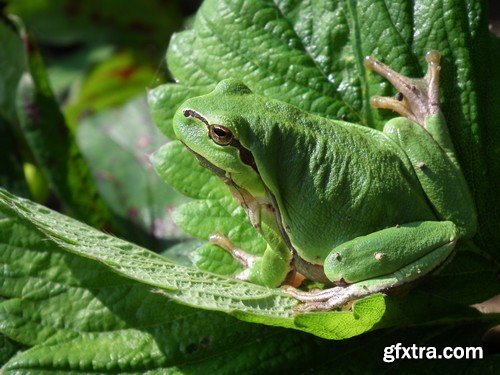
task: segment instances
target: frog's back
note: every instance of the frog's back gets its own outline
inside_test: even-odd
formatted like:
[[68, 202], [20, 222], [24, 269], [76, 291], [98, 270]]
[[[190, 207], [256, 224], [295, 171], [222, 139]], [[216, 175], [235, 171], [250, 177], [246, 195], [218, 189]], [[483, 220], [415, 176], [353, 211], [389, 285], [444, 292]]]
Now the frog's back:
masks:
[[256, 158], [258, 169], [265, 183], [275, 195], [283, 219], [283, 223], [292, 243], [307, 261], [320, 264], [334, 247], [348, 240], [388, 227], [408, 222], [435, 219], [434, 215], [404, 152], [381, 132], [360, 126], [321, 118], [299, 110], [291, 111], [287, 105], [285, 113], [280, 113], [279, 108], [262, 115], [260, 126], [252, 127], [252, 132], [260, 133], [247, 138], [259, 140], [245, 146], [249, 147]]

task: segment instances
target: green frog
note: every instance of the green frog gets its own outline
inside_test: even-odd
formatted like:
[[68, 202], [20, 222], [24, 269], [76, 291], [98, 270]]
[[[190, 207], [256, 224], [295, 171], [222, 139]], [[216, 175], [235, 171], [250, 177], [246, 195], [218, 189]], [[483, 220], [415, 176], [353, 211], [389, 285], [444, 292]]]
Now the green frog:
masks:
[[[385, 292], [416, 280], [437, 269], [452, 256], [457, 241], [468, 239], [475, 234], [477, 225], [474, 204], [457, 160], [439, 102], [440, 55], [436, 50], [426, 54], [428, 70], [424, 79], [414, 79], [401, 75], [371, 56], [366, 58], [365, 66], [386, 78], [399, 91], [396, 97], [372, 97], [372, 107], [391, 109], [402, 115], [387, 122], [382, 131], [347, 122], [328, 119], [309, 113], [289, 104], [255, 94], [241, 82], [231, 79], [220, 82], [212, 93], [190, 99], [183, 103], [174, 117], [174, 130], [179, 140], [197, 157], [201, 164], [222, 178], [235, 198], [246, 211], [252, 224], [268, 243], [263, 256], [254, 256], [235, 246], [221, 233], [213, 233], [210, 240], [231, 253], [245, 268], [236, 278], [270, 287], [283, 287], [284, 291], [303, 302], [297, 310], [304, 311], [334, 309], [352, 300], [378, 292]], [[325, 290], [303, 291], [296, 289], [304, 278], [326, 285]]]

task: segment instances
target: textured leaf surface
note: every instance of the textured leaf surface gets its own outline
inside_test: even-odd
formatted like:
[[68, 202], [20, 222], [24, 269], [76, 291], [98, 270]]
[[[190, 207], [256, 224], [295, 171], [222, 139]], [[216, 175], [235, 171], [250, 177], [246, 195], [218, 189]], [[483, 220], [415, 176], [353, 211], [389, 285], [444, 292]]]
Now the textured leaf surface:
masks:
[[[0, 359], [8, 363], [2, 368], [4, 374], [19, 373], [144, 373], [148, 371], [159, 373], [203, 373], [215, 371], [220, 374], [273, 371], [279, 369], [306, 369], [323, 355], [333, 351], [329, 342], [292, 331], [245, 323], [225, 314], [203, 311], [179, 305], [152, 291], [150, 287], [120, 276], [104, 266], [62, 250], [31, 227], [14, 220], [2, 220], [0, 224], [0, 260], [3, 265], [0, 275], [0, 295], [6, 298], [0, 301], [0, 332], [24, 344], [23, 348], [14, 344], [4, 336], [0, 336]], [[9, 359], [19, 348], [20, 353]]]
[[[12, 195], [0, 188], [0, 208], [8, 214], [29, 222], [60, 247], [65, 250], [102, 263], [116, 272], [138, 282], [157, 288], [157, 292], [183, 304], [203, 309], [222, 311], [248, 321], [299, 329], [315, 333], [327, 338], [339, 339], [356, 335], [371, 329], [381, 318], [384, 312], [382, 301], [384, 297], [380, 295], [371, 296], [353, 305], [353, 312], [331, 312], [331, 318], [335, 323], [335, 330], [329, 331], [315, 326], [316, 320], [305, 321], [299, 325], [295, 325], [296, 314], [292, 310], [297, 304], [296, 300], [283, 294], [277, 289], [269, 289], [173, 263], [159, 255], [133, 244], [108, 235], [77, 221], [29, 201]], [[365, 307], [358, 310], [358, 306]]]
[[168, 66], [177, 83], [163, 85], [150, 92], [150, 104], [154, 120], [166, 135], [172, 136], [171, 121], [174, 111], [186, 98], [209, 92], [219, 80], [238, 77], [255, 92], [290, 103], [310, 112], [334, 119], [341, 118], [380, 129], [390, 114], [372, 110], [368, 104], [369, 96], [394, 94], [387, 82], [365, 70], [362, 61], [366, 55], [374, 54], [395, 69], [413, 76], [423, 76], [426, 69], [424, 55], [428, 50], [437, 49], [442, 53], [441, 97], [444, 111], [459, 158], [476, 201], [480, 223], [480, 232], [476, 240], [494, 256], [498, 258], [500, 242], [500, 201], [490, 199], [496, 194], [500, 173], [500, 134], [498, 130], [500, 87], [500, 68], [497, 63], [500, 44], [489, 35], [484, 7], [480, 1], [472, 0], [458, 3], [451, 0], [392, 1], [389, 5], [383, 0], [341, 1], [324, 0], [312, 2], [285, 0], [271, 2], [263, 0], [206, 0], [198, 13], [192, 29], [175, 35], [172, 39], [167, 55]]
[[[290, 330], [246, 323], [224, 314], [199, 310], [177, 304], [156, 293], [152, 293], [150, 287], [118, 275], [105, 266], [63, 250], [29, 225], [16, 220], [1, 220], [0, 225], [0, 261], [3, 265], [0, 272], [0, 329], [0, 353], [6, 362], [2, 369], [5, 374], [43, 373], [47, 374], [72, 373], [125, 373], [135, 374], [152, 373], [227, 374], [242, 373], [309, 372], [350, 374], [356, 369], [374, 373], [379, 369], [389, 370], [387, 364], [381, 362], [384, 347], [396, 343], [445, 346], [452, 340], [458, 345], [478, 345], [480, 333], [493, 323], [487, 321], [463, 326], [454, 330], [447, 326], [379, 332], [357, 339], [334, 343]], [[462, 361], [459, 368], [465, 373], [493, 373], [496, 356], [490, 356], [481, 361], [468, 361], [465, 369]], [[407, 369], [429, 368], [428, 361], [395, 361], [389, 369], [395, 371], [401, 364]], [[452, 361], [434, 363], [434, 369], [444, 371], [455, 368]], [[7, 336], [25, 345], [13, 345]]]

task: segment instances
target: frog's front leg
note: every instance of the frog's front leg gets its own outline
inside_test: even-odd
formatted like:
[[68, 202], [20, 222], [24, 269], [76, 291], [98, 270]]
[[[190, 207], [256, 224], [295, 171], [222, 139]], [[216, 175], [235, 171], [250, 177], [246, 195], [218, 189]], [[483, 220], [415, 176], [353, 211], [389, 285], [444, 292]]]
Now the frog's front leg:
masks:
[[335, 248], [325, 260], [324, 267], [325, 274], [331, 281], [351, 284], [347, 286], [340, 286], [316, 292], [304, 292], [288, 287], [282, 288], [285, 292], [305, 303], [297, 307], [296, 311], [323, 310], [331, 310], [349, 301], [379, 292], [383, 292], [413, 281], [433, 271], [447, 260], [452, 253], [458, 237], [458, 230], [454, 223], [447, 221], [440, 222], [426, 221], [406, 224], [384, 229], [365, 236], [359, 237], [345, 243]]
[[367, 68], [372, 70], [388, 80], [400, 93], [396, 98], [373, 96], [370, 100], [370, 104], [375, 108], [391, 109], [392, 110], [424, 127], [425, 127], [425, 119], [429, 116], [440, 114], [439, 97], [440, 52], [433, 50], [426, 53], [426, 60], [428, 64], [428, 70], [426, 75], [423, 79], [409, 78], [398, 73], [372, 56], [366, 57], [364, 63]]
[[383, 97], [376, 95], [370, 98], [370, 103], [373, 108], [382, 109], [389, 109], [398, 113], [403, 117], [420, 126], [428, 132], [454, 163], [459, 168], [454, 149], [440, 106], [439, 97], [439, 80], [441, 67], [440, 64], [441, 55], [438, 51], [432, 50], [427, 53], [425, 57], [428, 64], [427, 72], [424, 78], [411, 78], [394, 71], [388, 66], [379, 61], [373, 56], [366, 57], [364, 64], [369, 69], [377, 73], [389, 81], [398, 91], [397, 97]]

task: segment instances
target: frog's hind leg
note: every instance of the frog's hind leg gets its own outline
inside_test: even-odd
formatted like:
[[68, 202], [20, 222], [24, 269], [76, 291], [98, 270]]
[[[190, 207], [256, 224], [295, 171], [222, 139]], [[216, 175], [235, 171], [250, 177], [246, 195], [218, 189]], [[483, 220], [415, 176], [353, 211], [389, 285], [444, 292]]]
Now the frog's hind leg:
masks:
[[289, 294], [305, 303], [296, 307], [296, 311], [329, 310], [340, 306], [350, 301], [375, 293], [384, 292], [413, 282], [425, 275], [431, 273], [450, 259], [457, 240], [457, 228], [453, 222], [424, 221], [404, 224], [384, 229], [364, 236], [358, 237], [334, 248], [325, 260], [324, 266], [326, 276], [333, 282], [350, 283], [346, 286], [339, 286], [321, 291], [313, 292], [306, 292], [287, 287], [283, 289], [285, 293]]
[[383, 293], [389, 290], [403, 286], [419, 279], [424, 275], [432, 273], [437, 268], [442, 267], [443, 262], [448, 261], [455, 243], [448, 245], [444, 245], [420, 259], [418, 263], [413, 263], [389, 275], [386, 275], [344, 286], [339, 286], [323, 290], [311, 292], [302, 291], [289, 286], [282, 287], [282, 290], [287, 294], [303, 302], [293, 310], [297, 312], [318, 311], [329, 311], [340, 307], [348, 302], [362, 298], [375, 293]]
[[366, 57], [364, 64], [368, 69], [372, 70], [388, 80], [399, 92], [396, 98], [376, 96], [372, 97], [370, 101], [372, 107], [377, 108], [390, 109], [415, 122], [425, 128], [425, 117], [440, 114], [439, 97], [440, 52], [434, 50], [426, 53], [426, 60], [428, 64], [428, 70], [426, 76], [422, 79], [409, 78], [396, 72], [372, 56]]

